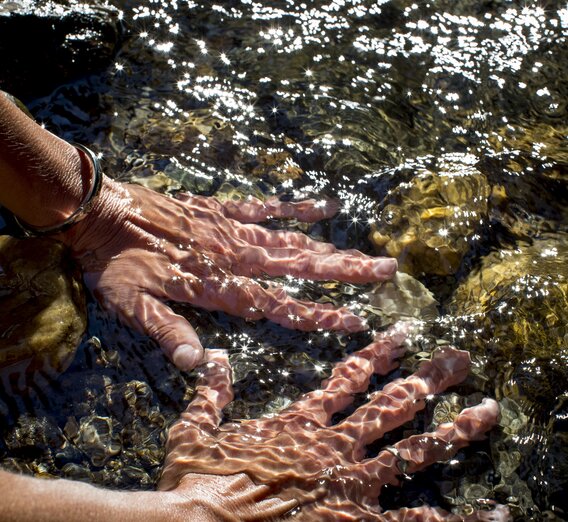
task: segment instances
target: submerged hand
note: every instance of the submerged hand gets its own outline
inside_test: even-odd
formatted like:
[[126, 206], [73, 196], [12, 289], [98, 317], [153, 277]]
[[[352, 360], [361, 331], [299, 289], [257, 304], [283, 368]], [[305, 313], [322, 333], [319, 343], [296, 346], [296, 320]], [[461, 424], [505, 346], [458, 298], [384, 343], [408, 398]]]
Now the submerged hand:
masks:
[[292, 500], [285, 501], [281, 499], [267, 496], [271, 493], [269, 486], [258, 486], [244, 473], [233, 475], [212, 475], [193, 473], [185, 476], [173, 491], [160, 493], [160, 503], [167, 514], [167, 521], [172, 522], [178, 520], [186, 521], [191, 520], [202, 522], [216, 522], [220, 521], [233, 522], [265, 522], [282, 516], [297, 506], [297, 502]]
[[280, 286], [255, 281], [252, 277], [291, 275], [315, 280], [333, 279], [356, 283], [380, 281], [392, 277], [396, 269], [396, 260], [370, 257], [354, 250], [340, 252], [332, 245], [316, 241], [301, 233], [269, 230], [255, 224], [273, 217], [292, 217], [309, 222], [332, 216], [337, 210], [333, 203], [309, 201], [296, 203], [280, 202], [274, 197], [264, 203], [254, 197], [245, 201], [220, 203], [217, 199], [200, 196], [186, 196], [182, 199], [169, 198], [140, 186], [121, 184], [105, 178], [101, 195], [87, 218], [61, 236], [83, 268], [86, 284], [105, 308], [115, 312], [122, 321], [155, 339], [176, 365], [182, 369], [194, 368], [203, 358], [203, 350], [196, 333], [186, 319], [174, 313], [164, 301], [170, 300], [187, 303], [210, 310], [218, 310], [249, 319], [267, 318], [283, 326], [303, 330], [329, 329], [353, 332], [366, 329], [365, 321], [345, 308], [336, 309], [331, 306], [292, 299]]
[[[163, 491], [175, 488], [180, 481], [195, 474], [227, 475], [245, 473], [256, 483], [268, 486], [273, 494], [284, 500], [297, 499], [300, 507], [292, 520], [318, 521], [435, 520], [464, 520], [441, 510], [428, 507], [382, 512], [378, 500], [383, 484], [398, 484], [401, 473], [413, 473], [436, 461], [448, 459], [471, 441], [480, 440], [497, 421], [499, 411], [496, 401], [486, 399], [477, 406], [465, 410], [451, 423], [440, 425], [434, 432], [410, 437], [379, 453], [376, 458], [364, 459], [366, 446], [411, 419], [424, 405], [424, 399], [462, 381], [468, 373], [470, 362], [468, 353], [450, 348], [440, 349], [410, 377], [393, 381], [371, 395], [368, 402], [338, 424], [332, 425], [331, 416], [352, 403], [354, 394], [366, 391], [372, 374], [386, 374], [396, 367], [396, 360], [404, 351], [401, 344], [405, 337], [404, 328], [395, 328], [386, 334], [379, 335], [374, 342], [337, 365], [321, 389], [307, 394], [276, 416], [221, 425], [222, 409], [232, 400], [231, 371], [225, 353], [216, 349], [208, 352], [209, 361], [203, 368], [196, 396], [168, 434], [166, 461], [159, 486]], [[477, 512], [466, 520], [508, 520], [508, 510], [500, 506], [491, 512]]]

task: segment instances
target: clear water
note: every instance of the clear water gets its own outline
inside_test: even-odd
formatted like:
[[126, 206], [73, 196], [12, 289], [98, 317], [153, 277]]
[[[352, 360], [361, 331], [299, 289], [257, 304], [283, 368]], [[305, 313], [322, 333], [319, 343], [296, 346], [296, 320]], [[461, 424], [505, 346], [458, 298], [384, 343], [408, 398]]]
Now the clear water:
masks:
[[[499, 398], [503, 409], [503, 421], [486, 442], [462, 452], [455, 463], [437, 465], [380, 499], [385, 508], [425, 503], [465, 509], [481, 498], [492, 498], [509, 505], [517, 520], [567, 519], [568, 418], [567, 247], [567, 46], [568, 10], [562, 2], [387, 1], [275, 2], [185, 2], [148, 0], [121, 4], [130, 35], [109, 71], [65, 87], [30, 105], [34, 115], [63, 137], [91, 144], [105, 155], [108, 175], [171, 193], [183, 189], [207, 195], [285, 194], [297, 198], [321, 193], [340, 199], [343, 210], [331, 221], [308, 228], [300, 224], [269, 223], [304, 230], [341, 247], [382, 252], [368, 237], [372, 230], [387, 236], [402, 265], [430, 289], [439, 303], [439, 317], [427, 319], [426, 335], [403, 365], [403, 373], [440, 338], [471, 350], [475, 363], [474, 375], [456, 393], [439, 400], [405, 430], [419, 430], [444, 409], [487, 395]], [[54, 383], [28, 382], [28, 392], [2, 394], [6, 421], [2, 463], [25, 471], [77, 478], [115, 487], [152, 487], [159, 472], [165, 430], [190, 395], [192, 379], [176, 372], [150, 343], [116, 324], [90, 304], [90, 330], [73, 366]], [[289, 332], [264, 322], [254, 326], [220, 314], [211, 314], [178, 306], [198, 328], [206, 345], [230, 347], [237, 378], [237, 399], [226, 413], [233, 419], [275, 410], [317, 385], [334, 361], [366, 340]], [[301, 294], [344, 303], [361, 297], [366, 288], [287, 281]], [[456, 197], [430, 201], [424, 184], [434, 177], [451, 186]], [[94, 449], [73, 433], [93, 424], [102, 442]], [[46, 434], [35, 453], [25, 443], [27, 433]], [[412, 229], [414, 237], [400, 237]]]

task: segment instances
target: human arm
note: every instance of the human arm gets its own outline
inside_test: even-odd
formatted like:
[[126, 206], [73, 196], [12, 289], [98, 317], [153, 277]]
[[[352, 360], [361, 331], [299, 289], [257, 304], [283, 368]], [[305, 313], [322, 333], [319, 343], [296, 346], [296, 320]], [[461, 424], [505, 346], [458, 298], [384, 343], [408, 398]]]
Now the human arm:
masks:
[[[219, 310], [251, 320], [265, 318], [287, 327], [304, 330], [329, 329], [356, 332], [367, 328], [365, 320], [346, 307], [340, 308], [294, 299], [281, 287], [264, 278], [287, 275], [314, 280], [333, 279], [356, 283], [381, 281], [393, 277], [397, 266], [395, 260], [367, 256], [357, 251], [340, 251], [332, 245], [316, 241], [301, 233], [269, 230], [257, 224], [270, 218], [295, 218], [309, 222], [333, 216], [338, 206], [330, 201], [283, 202], [273, 197], [264, 202], [253, 198], [238, 202], [221, 202], [214, 198], [192, 195], [170, 198], [136, 185], [122, 184], [104, 176], [101, 192], [86, 217], [70, 229], [54, 237], [68, 245], [73, 256], [82, 268], [86, 285], [103, 306], [128, 325], [152, 337], [179, 368], [194, 368], [203, 359], [203, 349], [197, 333], [185, 318], [173, 312], [167, 301], [185, 302], [209, 310]], [[50, 226], [68, 218], [88, 192], [94, 173], [87, 156], [33, 122], [6, 99], [0, 95], [0, 203], [32, 226]]]
[[53, 225], [64, 221], [79, 205], [88, 189], [92, 174], [89, 160], [83, 157], [75, 147], [40, 127], [0, 91], [0, 204], [5, 207], [25, 222], [40, 227]]
[[283, 515], [297, 504], [293, 501], [285, 502], [275, 498], [267, 498], [268, 487], [256, 486], [246, 475], [221, 476], [189, 474], [175, 491], [166, 492], [144, 491], [131, 492], [102, 489], [85, 483], [61, 479], [41, 479], [0, 470], [0, 497], [2, 501], [2, 521], [7, 522], [58, 522], [62, 520], [69, 522], [107, 522], [114, 519], [123, 522], [171, 522], [193, 520], [204, 522], [215, 522], [260, 521]]
[[[459, 449], [485, 437], [485, 433], [497, 423], [500, 410], [496, 401], [489, 399], [464, 410], [450, 422], [439, 424], [432, 431], [413, 435], [394, 442], [392, 434], [388, 436], [392, 446], [384, 447], [374, 458], [367, 458], [367, 446], [376, 444], [388, 432], [392, 432], [413, 418], [433, 397], [467, 378], [471, 362], [468, 353], [446, 346], [434, 351], [430, 360], [423, 362], [415, 373], [403, 379], [388, 380], [377, 392], [367, 394], [367, 401], [352, 412], [349, 408], [359, 394], [366, 392], [373, 375], [387, 375], [398, 366], [397, 359], [403, 355], [409, 326], [398, 325], [378, 335], [372, 343], [338, 363], [320, 389], [307, 393], [278, 414], [223, 424], [223, 409], [233, 398], [231, 371], [226, 354], [221, 350], [208, 350], [209, 364], [200, 367], [195, 397], [177, 423], [172, 426], [168, 435], [166, 460], [159, 486], [163, 491], [173, 489], [188, 473], [229, 474], [246, 472], [257, 484], [267, 484], [280, 499], [296, 499], [300, 504], [289, 519], [296, 521], [334, 522], [338, 520], [367, 521], [468, 522], [483, 520], [498, 522], [510, 520], [508, 509], [487, 500], [492, 511], [474, 511], [471, 515], [463, 516], [425, 505], [409, 509], [383, 511], [380, 504], [385, 485], [398, 485], [402, 478], [424, 469], [435, 462], [451, 460]], [[337, 423], [334, 416], [346, 410], [350, 412]]]
[[64, 512], [66, 520], [73, 521], [90, 520], [94, 521], [123, 520], [127, 522], [143, 519], [149, 507], [138, 501], [144, 497], [145, 493], [118, 492], [103, 490], [84, 483], [66, 480], [46, 480], [0, 470], [0, 496], [2, 500], [2, 519], [8, 522], [16, 521], [23, 522], [48, 522], [61, 520]]

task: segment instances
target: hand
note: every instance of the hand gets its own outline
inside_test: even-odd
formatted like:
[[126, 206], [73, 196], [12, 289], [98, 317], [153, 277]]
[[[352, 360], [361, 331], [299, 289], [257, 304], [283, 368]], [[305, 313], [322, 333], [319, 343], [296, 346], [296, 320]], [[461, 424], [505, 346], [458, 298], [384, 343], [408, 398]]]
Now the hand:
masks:
[[[300, 507], [292, 519], [309, 521], [444, 520], [465, 520], [430, 506], [382, 513], [378, 500], [383, 484], [398, 484], [401, 473], [413, 473], [439, 460], [446, 460], [471, 441], [478, 440], [497, 422], [499, 411], [496, 401], [486, 399], [479, 405], [462, 411], [453, 423], [442, 424], [433, 432], [404, 439], [372, 459], [364, 459], [366, 446], [411, 419], [424, 405], [425, 398], [460, 382], [467, 376], [470, 364], [468, 353], [451, 348], [440, 349], [410, 377], [393, 381], [371, 395], [368, 402], [336, 425], [331, 425], [331, 416], [351, 404], [354, 394], [366, 391], [373, 373], [385, 375], [397, 366], [396, 360], [404, 351], [401, 345], [406, 336], [405, 327], [399, 326], [375, 338], [374, 342], [335, 366], [331, 376], [318, 391], [310, 392], [276, 416], [221, 425], [222, 410], [232, 399], [231, 373], [226, 354], [219, 350], [210, 350], [207, 355], [209, 362], [202, 368], [195, 398], [169, 432], [165, 465], [159, 486], [160, 490], [171, 490], [189, 474], [228, 475], [246, 473], [255, 483], [267, 485], [273, 494], [284, 500], [298, 500]], [[499, 506], [491, 512], [476, 512], [466, 520], [508, 520], [508, 510]]]
[[272, 231], [254, 224], [274, 217], [291, 217], [310, 222], [333, 216], [338, 207], [334, 203], [309, 201], [291, 203], [272, 198], [265, 202], [252, 198], [242, 202], [220, 202], [214, 198], [191, 196], [174, 199], [136, 185], [121, 184], [105, 178], [103, 188], [94, 208], [84, 220], [59, 238], [69, 245], [82, 267], [86, 285], [105, 308], [116, 313], [123, 322], [155, 339], [175, 364], [182, 369], [192, 369], [202, 360], [203, 350], [195, 331], [185, 318], [174, 313], [164, 301], [170, 300], [187, 303], [210, 310], [218, 310], [249, 319], [267, 318], [283, 326], [303, 330], [329, 329], [353, 332], [366, 329], [365, 321], [345, 308], [335, 309], [331, 306], [292, 299], [280, 286], [256, 282], [252, 277], [289, 275], [316, 280], [333, 279], [356, 283], [380, 281], [393, 277], [397, 266], [394, 259], [373, 258], [354, 250], [340, 252], [332, 245], [312, 240], [304, 234], [286, 231]]
[[166, 498], [160, 499], [163, 510], [167, 515], [167, 520], [171, 522], [177, 520], [195, 520], [201, 522], [246, 522], [271, 520], [284, 515], [297, 506], [297, 502], [292, 500], [286, 501], [276, 498], [266, 498], [271, 490], [268, 486], [256, 486], [245, 473], [233, 475], [214, 475], [192, 473], [184, 476], [176, 488], [172, 492], [159, 493]]

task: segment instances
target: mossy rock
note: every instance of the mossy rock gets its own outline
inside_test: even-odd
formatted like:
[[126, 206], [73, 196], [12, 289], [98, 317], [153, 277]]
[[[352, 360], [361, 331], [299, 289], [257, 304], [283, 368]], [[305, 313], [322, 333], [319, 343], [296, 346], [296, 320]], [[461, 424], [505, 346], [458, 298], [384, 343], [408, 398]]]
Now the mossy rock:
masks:
[[0, 318], [0, 368], [22, 363], [30, 369], [48, 368], [59, 372], [64, 370], [70, 363], [86, 326], [85, 301], [79, 277], [72, 275], [72, 269], [66, 258], [64, 245], [45, 239], [31, 239], [21, 240], [6, 236], [0, 236], [0, 307], [3, 313]]
[[562, 393], [568, 394], [568, 284], [568, 272], [565, 261], [568, 251], [568, 238], [560, 235], [552, 238], [537, 240], [530, 244], [521, 244], [515, 251], [503, 250], [493, 252], [484, 258], [479, 267], [472, 271], [456, 290], [448, 307], [449, 312], [469, 323], [468, 331], [474, 332], [467, 340], [470, 349], [489, 358], [492, 371], [496, 378], [495, 384], [497, 396], [506, 396], [526, 404], [525, 412], [546, 422], [561, 400]]
[[400, 270], [416, 277], [426, 274], [444, 276], [456, 274], [464, 257], [471, 247], [487, 220], [488, 204], [491, 189], [486, 177], [473, 167], [461, 162], [449, 162], [438, 172], [427, 171], [419, 172], [409, 183], [401, 183], [387, 197], [372, 228], [370, 238], [379, 254], [397, 258]]

